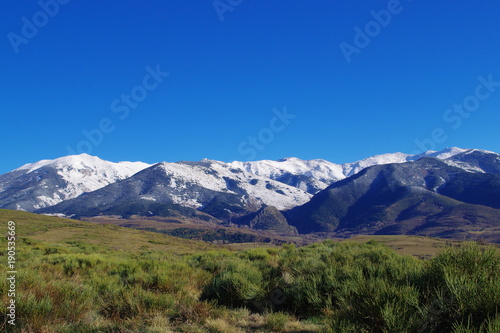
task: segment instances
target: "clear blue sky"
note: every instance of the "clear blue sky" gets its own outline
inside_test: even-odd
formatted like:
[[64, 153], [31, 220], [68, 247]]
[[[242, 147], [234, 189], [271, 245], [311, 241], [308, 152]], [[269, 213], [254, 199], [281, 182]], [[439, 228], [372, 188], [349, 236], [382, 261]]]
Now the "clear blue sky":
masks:
[[[500, 4], [495, 1], [420, 1], [284, 0], [276, 1], [221, 0], [214, 5], [213, 0], [123, 1], [63, 1], [55, 8], [54, 0], [28, 1], [4, 0], [0, 14], [0, 79], [2, 125], [0, 133], [1, 174], [29, 162], [68, 155], [72, 151], [89, 153], [111, 161], [138, 160], [147, 162], [210, 159], [222, 160], [275, 159], [292, 156], [306, 159], [321, 158], [340, 163], [354, 161], [376, 154], [401, 151], [409, 153], [421, 150], [415, 140], [440, 149], [450, 146], [500, 151], [500, 81]], [[454, 104], [464, 104], [472, 111], [453, 109]], [[486, 87], [477, 77], [495, 82]], [[276, 117], [286, 109], [285, 120]], [[157, 71], [156, 80], [148, 73]], [[86, 130], [94, 142], [84, 136]]]

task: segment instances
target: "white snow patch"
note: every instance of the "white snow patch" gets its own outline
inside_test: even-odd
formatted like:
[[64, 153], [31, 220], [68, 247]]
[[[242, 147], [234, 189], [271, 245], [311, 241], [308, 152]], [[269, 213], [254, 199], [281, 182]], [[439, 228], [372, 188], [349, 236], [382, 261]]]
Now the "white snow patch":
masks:
[[455, 160], [445, 160], [444, 162], [449, 165], [455, 167], [457, 167], [464, 170], [465, 171], [473, 173], [486, 173], [480, 167], [474, 166], [468, 163]]
[[442, 160], [447, 159], [461, 153], [468, 151], [470, 149], [464, 149], [456, 147], [449, 147], [440, 151], [431, 153], [427, 156], [435, 157]]
[[[235, 169], [242, 170], [256, 175], [261, 176], [275, 180], [287, 174], [308, 176], [313, 178], [313, 185], [321, 189], [325, 188], [334, 182], [346, 178], [342, 171], [342, 166], [334, 163], [319, 159], [311, 160], [303, 160], [296, 158], [287, 158], [275, 161], [267, 160], [248, 162], [242, 162], [236, 161], [229, 163], [229, 166]], [[305, 187], [301, 187], [304, 191]]]
[[[243, 190], [251, 197], [256, 198], [260, 198], [258, 201], [267, 205], [272, 205], [279, 209], [287, 209], [305, 203], [310, 199], [312, 195], [298, 188], [281, 183], [240, 169], [240, 172], [233, 172], [235, 165], [228, 163], [204, 159], [202, 164], [180, 163], [170, 163], [164, 162], [160, 164], [166, 175], [170, 177], [170, 187], [173, 183], [176, 189], [182, 190], [188, 187], [196, 186], [218, 192], [232, 193], [237, 194], [231, 190], [231, 185]], [[196, 194], [189, 198], [188, 199], [181, 194], [172, 197], [175, 203], [193, 206], [198, 208], [202, 206], [198, 199]], [[254, 179], [258, 180], [254, 186], [250, 182]]]
[[59, 213], [54, 213], [48, 214], [50, 213], [44, 213], [46, 214], [41, 214], [47, 216], [60, 217], [65, 218], [66, 216], [65, 214]]

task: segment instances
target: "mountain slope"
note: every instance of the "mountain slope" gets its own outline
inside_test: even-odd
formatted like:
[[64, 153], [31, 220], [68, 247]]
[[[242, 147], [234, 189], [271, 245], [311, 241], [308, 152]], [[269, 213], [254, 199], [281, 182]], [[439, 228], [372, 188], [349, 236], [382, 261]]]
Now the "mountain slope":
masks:
[[274, 207], [270, 206], [266, 206], [258, 211], [234, 220], [235, 224], [242, 225], [246, 225], [252, 229], [261, 230], [273, 231], [286, 234], [297, 234], [296, 228], [289, 225], [285, 217], [279, 210]]
[[314, 194], [330, 185], [331, 183], [345, 178], [341, 165], [319, 159], [313, 160], [303, 160], [296, 158], [286, 158], [275, 161], [267, 160], [248, 162], [242, 162], [236, 161], [229, 163], [232, 168], [242, 170], [257, 175], [275, 180], [301, 189], [309, 193]]
[[482, 150], [470, 149], [463, 152], [450, 157], [445, 160], [447, 164], [461, 168], [467, 171], [485, 173], [500, 174], [500, 154]]
[[140, 162], [123, 162], [115, 163], [102, 160], [96, 157], [84, 154], [59, 158], [54, 160], [45, 160], [25, 165], [8, 173], [0, 175], [0, 208], [32, 211], [45, 207], [51, 206], [68, 199], [74, 198], [85, 192], [90, 192], [106, 186], [119, 180], [127, 178], [150, 165]]
[[[68, 215], [90, 216], [102, 213], [107, 214], [116, 213], [116, 207], [138, 204], [147, 201], [156, 203], [158, 209], [167, 205], [171, 209], [178, 210], [183, 207], [204, 212], [220, 219], [228, 220], [234, 216], [239, 216], [257, 210], [264, 205], [274, 206], [280, 209], [287, 209], [306, 202], [310, 199], [311, 195], [297, 188], [240, 170], [230, 168], [226, 163], [208, 160], [196, 162], [159, 163], [138, 173], [130, 178], [109, 185], [96, 191], [84, 194], [75, 199], [66, 201], [55, 206], [37, 211], [43, 213], [62, 213]], [[134, 213], [143, 214], [148, 212], [143, 210]], [[152, 216], [159, 212], [151, 211]]]
[[364, 233], [368, 234], [385, 233], [391, 234], [398, 233], [408, 234], [424, 232], [426, 223], [430, 223], [427, 227], [454, 220], [454, 228], [471, 224], [479, 228], [500, 225], [500, 213], [500, 175], [467, 172], [435, 158], [426, 157], [413, 162], [374, 166], [365, 169], [351, 177], [335, 183], [325, 190], [318, 193], [308, 203], [285, 212], [289, 224], [296, 227], [302, 233], [322, 231], [341, 233]]

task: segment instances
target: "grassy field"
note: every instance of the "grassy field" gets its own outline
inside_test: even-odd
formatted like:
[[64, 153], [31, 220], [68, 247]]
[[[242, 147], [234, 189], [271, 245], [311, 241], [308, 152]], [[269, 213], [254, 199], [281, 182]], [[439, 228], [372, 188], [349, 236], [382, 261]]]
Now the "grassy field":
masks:
[[[86, 221], [108, 226], [124, 226], [137, 229], [142, 228], [154, 229], [159, 232], [176, 230], [180, 228], [198, 230], [203, 229], [208, 230], [225, 229], [229, 233], [241, 233], [247, 235], [260, 235], [260, 238], [266, 238], [271, 239], [275, 242], [280, 243], [284, 242], [299, 245], [305, 245], [324, 240], [321, 236], [307, 235], [298, 237], [290, 236], [282, 236], [271, 233], [258, 233], [253, 230], [230, 227], [218, 227], [211, 223], [200, 221], [195, 221], [185, 218], [155, 218], [133, 217], [129, 220], [125, 220], [117, 217], [108, 216], [102, 217], [85, 218]], [[404, 236], [365, 235], [361, 236], [356, 236], [348, 239], [340, 238], [334, 239], [340, 242], [354, 242], [363, 243], [373, 239], [392, 248], [397, 252], [403, 254], [407, 254], [423, 258], [430, 258], [435, 255], [448, 244], [455, 244], [459, 242], [453, 240], [419, 236]], [[257, 241], [255, 242], [249, 242], [222, 244], [225, 247], [232, 250], [245, 250], [260, 247], [271, 247], [275, 246], [273, 243]]]
[[102, 251], [121, 251], [123, 250], [135, 252], [142, 251], [170, 251], [180, 254], [191, 253], [215, 249], [213, 245], [202, 242], [181, 239], [166, 235], [119, 227], [112, 225], [102, 225], [75, 220], [40, 215], [16, 211], [6, 210], [0, 210], [0, 220], [4, 223], [10, 220], [15, 221], [17, 225], [18, 237], [23, 238], [28, 237], [34, 240], [42, 241], [47, 244], [70, 244], [67, 242], [79, 242], [98, 245]]
[[[112, 225], [157, 232], [159, 233], [179, 235], [188, 239], [195, 239], [202, 240], [204, 237], [207, 241], [221, 244], [228, 243], [264, 243], [268, 246], [291, 242], [302, 245], [306, 245], [307, 241], [302, 237], [295, 237], [287, 235], [282, 235], [272, 232], [258, 231], [243, 227], [240, 228], [235, 226], [230, 227], [218, 225], [214, 223], [205, 221], [197, 220], [181, 217], [177, 218], [153, 217], [149, 218], [135, 215], [127, 219], [111, 216], [103, 216], [84, 218], [85, 221], [105, 225]], [[192, 231], [189, 235], [188, 231]], [[221, 230], [223, 235], [221, 236]]]
[[448, 240], [437, 238], [419, 236], [377, 235], [362, 235], [360, 236], [356, 236], [342, 241], [361, 243], [365, 243], [371, 240], [375, 240], [393, 249], [398, 253], [405, 255], [410, 255], [425, 259], [429, 259], [438, 254], [441, 250], [447, 246], [460, 244], [460, 241], [452, 240]]
[[[177, 253], [189, 253], [208, 250], [215, 247], [206, 243], [178, 239], [167, 235], [136, 230], [136, 228], [150, 228], [160, 230], [172, 230], [180, 227], [197, 229], [201, 228], [216, 229], [214, 225], [209, 223], [198, 225], [187, 219], [156, 219], [138, 218], [127, 220], [111, 217], [89, 218], [83, 221], [64, 219], [7, 210], [0, 210], [0, 217], [4, 220], [17, 219], [23, 235], [38, 240], [57, 243], [65, 241], [82, 241], [92, 244], [107, 245], [109, 249], [134, 251], [143, 250], [159, 250], [164, 251], [173, 250]], [[340, 242], [354, 242], [363, 243], [373, 239], [392, 248], [398, 253], [413, 255], [418, 257], [429, 258], [435, 255], [448, 244], [456, 244], [456, 241], [420, 236], [393, 236], [367, 235], [365, 236], [357, 236], [347, 239], [336, 239]], [[273, 247], [273, 244], [258, 242], [247, 242], [245, 243], [233, 243], [222, 246], [232, 250], [245, 250], [260, 247]], [[281, 237], [270, 234], [268, 236], [279, 240], [296, 244], [311, 243], [316, 239], [312, 238], [306, 241], [297, 237]], [[233, 231], [256, 235], [256, 231], [231, 228], [224, 228]], [[119, 228], [127, 225], [127, 229]]]
[[0, 210], [0, 224], [4, 235], [8, 236], [7, 221], [14, 221], [16, 225], [16, 327], [7, 324], [8, 282], [4, 277], [7, 270], [7, 239], [3, 236], [0, 242], [2, 263], [0, 329], [10, 332], [144, 332], [148, 333], [189, 332], [237, 333], [242, 332], [458, 332], [500, 332], [500, 255], [496, 247], [419, 237], [395, 236], [362, 236], [340, 241], [329, 240], [301, 247], [292, 244], [272, 247], [268, 244], [250, 243], [216, 245], [105, 224], [99, 224], [4, 210]]

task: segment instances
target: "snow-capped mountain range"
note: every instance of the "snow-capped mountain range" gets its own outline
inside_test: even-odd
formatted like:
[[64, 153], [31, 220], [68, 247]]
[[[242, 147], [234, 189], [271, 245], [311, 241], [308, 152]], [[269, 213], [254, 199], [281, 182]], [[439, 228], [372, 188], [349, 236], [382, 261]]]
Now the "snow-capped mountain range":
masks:
[[303, 160], [296, 158], [288, 158], [275, 161], [266, 160], [249, 162], [234, 162], [228, 163], [206, 159], [196, 162], [157, 163], [153, 165], [141, 162], [110, 162], [85, 154], [70, 156], [28, 164], [0, 176], [0, 208], [34, 211], [44, 208], [52, 207], [63, 202], [83, 196], [98, 206], [116, 203], [126, 204], [134, 196], [134, 200], [139, 199], [178, 205], [200, 210], [214, 206], [214, 200], [230, 200], [235, 205], [256, 210], [265, 205], [284, 210], [306, 203], [313, 195], [338, 181], [349, 177], [370, 166], [414, 161], [426, 156], [435, 157], [452, 166], [458, 167], [470, 172], [500, 172], [500, 155], [492, 152], [473, 149], [448, 148], [438, 152], [431, 151], [418, 155], [412, 155], [400, 153], [377, 155], [353, 163], [337, 164], [324, 160]]
[[126, 179], [141, 170], [151, 166], [142, 162], [122, 162], [116, 163], [103, 160], [97, 157], [85, 154], [62, 157], [52, 160], [44, 160], [27, 164], [0, 176], [0, 207], [4, 208], [30, 211], [54, 205], [65, 200], [74, 198], [83, 193], [94, 191], [120, 180]]

